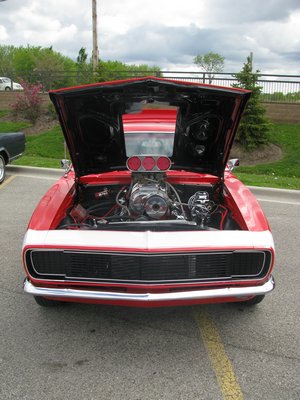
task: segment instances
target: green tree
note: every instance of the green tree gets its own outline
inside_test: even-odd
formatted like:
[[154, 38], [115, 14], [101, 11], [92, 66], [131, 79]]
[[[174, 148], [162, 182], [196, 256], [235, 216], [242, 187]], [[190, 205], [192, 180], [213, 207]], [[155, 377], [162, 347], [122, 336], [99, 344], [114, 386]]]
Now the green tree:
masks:
[[269, 139], [269, 130], [271, 125], [265, 116], [265, 110], [261, 103], [260, 97], [262, 88], [258, 85], [259, 71], [253, 72], [252, 69], [252, 62], [251, 57], [247, 57], [247, 61], [240, 72], [234, 75], [238, 82], [232, 86], [236, 87], [251, 90], [252, 94], [246, 106], [238, 131], [236, 140], [246, 149], [255, 149], [267, 143]]
[[211, 83], [214, 77], [214, 73], [219, 73], [223, 71], [225, 58], [219, 54], [213, 52], [209, 52], [209, 53], [202, 55], [197, 55], [194, 59], [194, 63], [203, 70], [208, 73], [209, 81], [209, 83]]
[[65, 56], [60, 53], [53, 50], [52, 46], [45, 48], [38, 46], [31, 46], [30, 45], [17, 47], [13, 46], [0, 46], [0, 63], [1, 75], [8, 75], [16, 80], [23, 79], [30, 83], [43, 83], [44, 90], [48, 90], [50, 88], [54, 88], [71, 85], [76, 83], [74, 75], [72, 78], [72, 71], [76, 70], [76, 63], [70, 58]]
[[4, 46], [0, 45], [0, 75], [10, 77], [17, 81], [24, 80], [29, 83], [43, 84], [43, 90], [55, 89], [61, 87], [71, 86], [99, 81], [104, 81], [116, 79], [123, 79], [131, 77], [150, 75], [160, 76], [160, 68], [157, 66], [125, 64], [119, 61], [100, 61], [99, 64], [97, 74], [93, 74], [91, 62], [84, 47], [80, 48], [76, 61], [56, 51], [51, 47], [44, 48], [39, 46]]
[[110, 60], [104, 61], [100, 60], [98, 66], [98, 77], [99, 81], [104, 81], [120, 79], [126, 79], [134, 77], [141, 77], [149, 75], [160, 76], [160, 68], [157, 66], [151, 66], [144, 64], [139, 65], [122, 63], [123, 62]]
[[93, 76], [93, 72], [91, 60], [88, 63], [88, 55], [86, 51], [86, 48], [82, 47], [81, 47], [78, 53], [76, 65], [77, 65], [77, 84], [86, 84], [91, 82], [94, 80]]
[[33, 70], [34, 79], [42, 82], [44, 86], [44, 90], [54, 89], [58, 87], [73, 85], [75, 83], [72, 75], [72, 71], [75, 70], [76, 65], [74, 61], [69, 58], [64, 56], [61, 53], [54, 51], [51, 46], [50, 48], [40, 48], [36, 54], [35, 61], [35, 66]]
[[0, 72], [1, 76], [9, 75], [9, 73], [13, 70], [13, 66], [12, 53], [14, 47], [13, 46], [3, 45], [4, 46], [0, 46]]
[[87, 63], [88, 54], [86, 52], [86, 48], [82, 47], [81, 47], [78, 54], [77, 59], [77, 64], [78, 66], [82, 66]]

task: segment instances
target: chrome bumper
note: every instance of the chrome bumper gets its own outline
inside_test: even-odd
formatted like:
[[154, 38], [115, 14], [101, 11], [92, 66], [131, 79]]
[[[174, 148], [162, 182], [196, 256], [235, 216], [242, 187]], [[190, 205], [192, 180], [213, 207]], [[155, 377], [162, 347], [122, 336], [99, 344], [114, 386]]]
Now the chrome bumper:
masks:
[[85, 290], [62, 288], [50, 288], [36, 287], [26, 278], [24, 282], [24, 291], [32, 295], [56, 299], [56, 298], [63, 299], [93, 300], [116, 301], [124, 301], [146, 302], [191, 300], [212, 299], [234, 297], [241, 300], [250, 296], [264, 295], [272, 291], [275, 286], [274, 278], [270, 276], [269, 280], [261, 286], [239, 287], [230, 287], [189, 291], [158, 293], [140, 293], [104, 292], [89, 290]]

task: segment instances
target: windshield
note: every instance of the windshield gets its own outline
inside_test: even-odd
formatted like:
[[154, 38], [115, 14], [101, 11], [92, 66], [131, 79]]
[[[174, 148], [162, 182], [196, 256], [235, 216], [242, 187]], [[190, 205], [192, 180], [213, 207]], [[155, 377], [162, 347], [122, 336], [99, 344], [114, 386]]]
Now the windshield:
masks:
[[173, 155], [174, 136], [174, 132], [125, 132], [125, 140], [126, 154], [128, 158], [134, 155], [163, 155], [169, 157]]
[[156, 109], [142, 109], [138, 112], [123, 115], [124, 137], [125, 141], [126, 155], [128, 157], [135, 155], [161, 155], [171, 157], [173, 154], [177, 108], [166, 106], [162, 109], [160, 104], [160, 108]]

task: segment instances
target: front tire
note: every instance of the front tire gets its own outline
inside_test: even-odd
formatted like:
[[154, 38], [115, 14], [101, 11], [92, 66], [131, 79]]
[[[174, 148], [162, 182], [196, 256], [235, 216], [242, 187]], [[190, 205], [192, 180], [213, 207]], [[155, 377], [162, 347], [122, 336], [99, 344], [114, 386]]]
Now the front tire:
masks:
[[238, 304], [248, 306], [253, 306], [260, 303], [264, 299], [265, 295], [259, 295], [257, 296], [256, 296], [248, 300], [244, 301], [238, 302]]
[[6, 164], [3, 156], [0, 153], [0, 184], [5, 180], [6, 174]]
[[11, 87], [5, 87], [5, 91], [11, 91], [12, 90]]
[[61, 301], [54, 300], [50, 300], [45, 298], [41, 296], [34, 296], [34, 298], [36, 302], [39, 306], [46, 307], [56, 307], [64, 305], [65, 303]]

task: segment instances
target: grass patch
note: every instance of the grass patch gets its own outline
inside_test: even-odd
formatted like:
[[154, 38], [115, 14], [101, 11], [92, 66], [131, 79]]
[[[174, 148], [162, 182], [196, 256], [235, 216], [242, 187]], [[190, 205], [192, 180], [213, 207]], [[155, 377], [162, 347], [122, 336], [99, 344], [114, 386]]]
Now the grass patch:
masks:
[[270, 136], [271, 142], [278, 145], [282, 148], [284, 156], [280, 161], [248, 167], [240, 167], [239, 172], [270, 176], [274, 175], [279, 176], [283, 176], [296, 178], [300, 178], [300, 125], [292, 124], [274, 124]]
[[50, 157], [45, 158], [45, 157], [30, 156], [24, 155], [19, 159], [13, 161], [14, 166], [15, 165], [30, 166], [46, 168], [61, 168], [61, 161], [64, 157], [63, 156], [58, 159]]
[[17, 132], [21, 131], [26, 128], [30, 126], [32, 124], [25, 122], [16, 122], [0, 121], [0, 133]]
[[239, 172], [238, 170], [234, 170], [234, 175], [239, 179], [245, 184], [250, 186], [271, 187], [275, 188], [296, 189], [300, 190], [300, 179], [293, 177], [277, 176], [259, 175], [248, 173]]
[[53, 168], [60, 168], [60, 162], [63, 157], [64, 159], [64, 138], [60, 127], [58, 125], [52, 129], [46, 132], [44, 132], [38, 135], [30, 136], [26, 136], [26, 149], [24, 155], [19, 159], [14, 162], [14, 164]]
[[236, 176], [246, 184], [250, 185], [274, 187], [279, 188], [300, 189], [300, 124], [274, 124], [271, 131], [270, 136], [271, 142], [280, 146], [283, 151], [283, 158], [278, 161], [266, 164], [261, 164], [254, 166], [245, 167], [241, 166], [235, 172]]
[[1, 118], [5, 116], [9, 115], [10, 111], [8, 110], [0, 110], [0, 118]]

